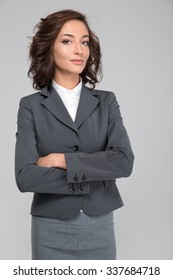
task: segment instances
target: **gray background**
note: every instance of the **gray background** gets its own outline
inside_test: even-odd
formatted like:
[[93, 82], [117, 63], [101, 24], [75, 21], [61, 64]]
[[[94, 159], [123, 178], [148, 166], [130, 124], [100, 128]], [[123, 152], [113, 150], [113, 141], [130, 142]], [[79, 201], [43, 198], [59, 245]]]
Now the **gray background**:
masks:
[[119, 102], [125, 125], [128, 131], [136, 158], [133, 173], [129, 179], [118, 179], [118, 184], [125, 206], [115, 212], [115, 225], [118, 254], [118, 259], [173, 259], [173, 148], [173, 109], [173, 34], [172, 30], [173, 24], [173, 0], [144, 0], [84, 1], [32, 0], [28, 1], [20, 0], [0, 0], [0, 49], [1, 81], [0, 85], [1, 101], [1, 173], [0, 218], [1, 222], [0, 237], [0, 259], [30, 259], [30, 206], [33, 194], [21, 194], [16, 187], [14, 176], [14, 153], [17, 111], [20, 98], [34, 92], [31, 82], [27, 77], [26, 73], [28, 69], [28, 41], [26, 37], [32, 35], [33, 28], [40, 18], [61, 9], [70, 8], [85, 12], [92, 28], [100, 38], [103, 56], [103, 63], [104, 79], [98, 86], [98, 88], [114, 91]]

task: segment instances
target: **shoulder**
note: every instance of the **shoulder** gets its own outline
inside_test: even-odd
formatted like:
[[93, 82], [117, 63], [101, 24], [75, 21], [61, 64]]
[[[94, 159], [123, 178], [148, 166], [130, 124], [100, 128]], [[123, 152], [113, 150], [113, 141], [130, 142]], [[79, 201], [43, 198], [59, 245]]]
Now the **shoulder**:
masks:
[[21, 98], [20, 103], [21, 104], [23, 104], [27, 106], [27, 105], [32, 107], [33, 105], [37, 105], [41, 103], [44, 100], [45, 96], [43, 95], [47, 95], [47, 87], [46, 87], [41, 90], [31, 94], [25, 96]]
[[93, 90], [91, 90], [92, 95], [96, 96], [100, 101], [104, 102], [108, 102], [110, 105], [111, 103], [116, 101], [116, 96], [114, 92], [105, 90], [95, 89]]
[[39, 102], [41, 97], [40, 92], [36, 92], [25, 96], [21, 98], [20, 102], [25, 103], [31, 104], [37, 101], [38, 100]]

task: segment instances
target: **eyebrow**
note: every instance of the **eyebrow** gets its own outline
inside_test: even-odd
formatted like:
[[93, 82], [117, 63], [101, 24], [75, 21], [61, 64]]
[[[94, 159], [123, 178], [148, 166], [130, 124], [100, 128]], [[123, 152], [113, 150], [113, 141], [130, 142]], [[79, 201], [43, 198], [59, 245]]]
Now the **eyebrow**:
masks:
[[[68, 37], [74, 38], [75, 36], [71, 34], [64, 34], [60, 37], [66, 36], [70, 36]], [[89, 35], [83, 35], [82, 38], [89, 38]]]

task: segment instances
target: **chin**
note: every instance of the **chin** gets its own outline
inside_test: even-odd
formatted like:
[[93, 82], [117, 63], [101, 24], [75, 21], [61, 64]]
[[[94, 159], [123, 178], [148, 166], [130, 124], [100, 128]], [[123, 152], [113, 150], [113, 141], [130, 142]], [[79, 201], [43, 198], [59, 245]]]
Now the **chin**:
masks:
[[83, 68], [82, 70], [74, 71], [71, 72], [71, 74], [79, 75], [83, 72]]

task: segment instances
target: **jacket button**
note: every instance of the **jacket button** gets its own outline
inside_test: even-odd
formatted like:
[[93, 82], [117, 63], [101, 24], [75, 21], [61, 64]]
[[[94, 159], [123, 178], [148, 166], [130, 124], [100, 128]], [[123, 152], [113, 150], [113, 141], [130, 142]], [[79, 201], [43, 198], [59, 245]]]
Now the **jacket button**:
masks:
[[80, 148], [76, 145], [74, 145], [73, 148], [74, 151], [78, 151], [79, 149]]
[[83, 174], [82, 179], [83, 181], [87, 179], [86, 178], [85, 174]]
[[73, 180], [75, 182], [79, 181], [78, 180], [77, 174], [75, 174], [75, 178], [74, 176]]
[[116, 158], [117, 154], [114, 150], [107, 150], [106, 153], [106, 158], [111, 161], [112, 160], [114, 160]]
[[81, 193], [83, 192], [83, 189], [81, 185], [80, 186], [78, 189], [78, 192]]
[[70, 190], [71, 193], [74, 193], [75, 191], [75, 189], [73, 185], [72, 185], [69, 190]]

